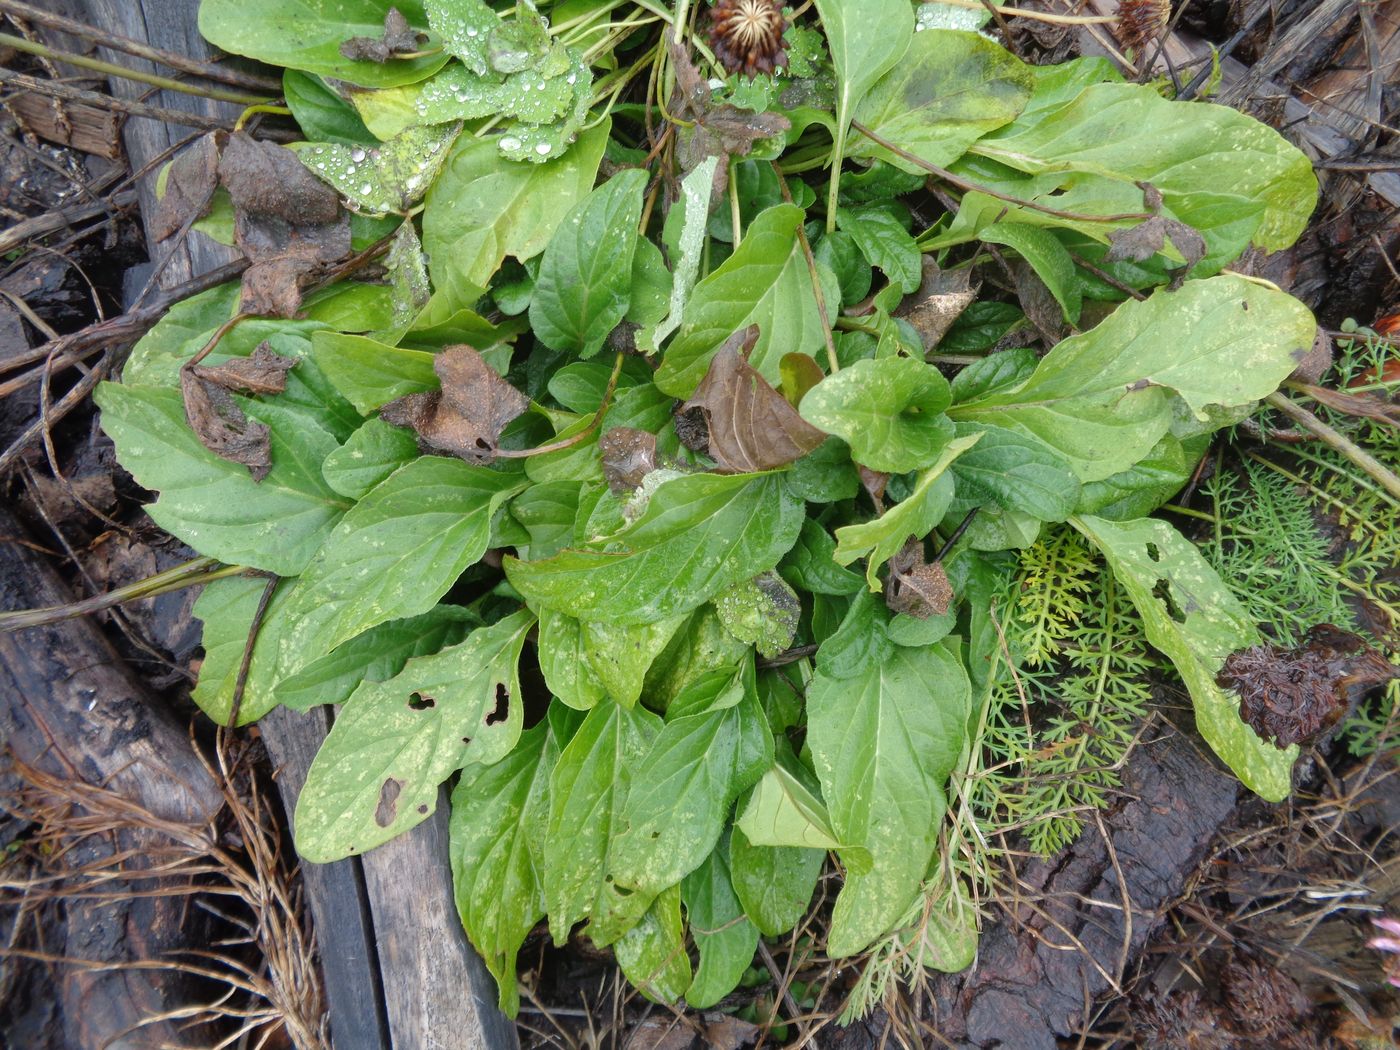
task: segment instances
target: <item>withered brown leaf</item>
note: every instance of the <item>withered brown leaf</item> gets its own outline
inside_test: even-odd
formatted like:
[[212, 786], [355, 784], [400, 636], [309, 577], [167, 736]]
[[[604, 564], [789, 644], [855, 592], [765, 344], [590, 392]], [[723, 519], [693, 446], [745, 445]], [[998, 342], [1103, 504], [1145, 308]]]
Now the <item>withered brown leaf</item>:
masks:
[[1110, 231], [1108, 235], [1111, 246], [1105, 257], [1110, 262], [1128, 260], [1143, 261], [1161, 252], [1168, 238], [1184, 259], [1183, 265], [1172, 271], [1170, 290], [1178, 289], [1194, 266], [1203, 258], [1207, 250], [1207, 245], [1202, 235], [1192, 227], [1161, 213], [1163, 202], [1161, 193], [1150, 182], [1138, 182], [1138, 186], [1143, 190], [1145, 207], [1153, 216], [1132, 227]]
[[612, 492], [617, 495], [628, 493], [640, 486], [646, 475], [657, 469], [657, 435], [631, 427], [617, 427], [605, 431], [598, 440], [604, 476]]
[[220, 178], [234, 202], [236, 243], [251, 262], [243, 277], [242, 310], [257, 315], [291, 317], [299, 310], [302, 292], [326, 267], [348, 256], [352, 248], [348, 215], [344, 213], [334, 190], [314, 177], [291, 150], [277, 144], [258, 141], [239, 131], [230, 136], [219, 165]]
[[1354, 702], [1366, 691], [1400, 677], [1400, 671], [1361, 638], [1327, 623], [1312, 627], [1302, 644], [1292, 650], [1266, 643], [1230, 653], [1216, 677], [1220, 687], [1234, 690], [1240, 699], [1240, 716], [1260, 737], [1282, 748], [1309, 740], [1339, 722]]
[[365, 60], [382, 64], [388, 62], [395, 55], [408, 54], [422, 50], [428, 40], [428, 36], [414, 29], [403, 14], [396, 7], [390, 7], [385, 15], [383, 34], [379, 37], [352, 37], [340, 44], [340, 52], [343, 57], [354, 60]]
[[506, 426], [529, 407], [529, 399], [498, 375], [475, 349], [464, 344], [446, 347], [434, 359], [434, 370], [442, 385], [441, 391], [410, 394], [383, 405], [379, 417], [388, 423], [413, 429], [424, 447], [436, 451], [452, 453], [469, 462], [488, 463], [495, 459], [500, 435]]
[[191, 370], [181, 369], [180, 382], [186, 418], [192, 430], [203, 446], [221, 458], [245, 465], [255, 481], [261, 482], [271, 469], [270, 430], [266, 425], [249, 419], [227, 389], [196, 374]]
[[206, 213], [218, 184], [220, 157], [228, 133], [221, 131], [212, 131], [200, 137], [179, 153], [169, 167], [166, 176], [164, 194], [157, 203], [151, 219], [151, 236], [158, 241], [164, 240]]
[[801, 418], [796, 409], [743, 358], [738, 349], [751, 349], [758, 339], [758, 325], [752, 325], [730, 337], [715, 355], [694, 396], [681, 407], [682, 414], [700, 409], [707, 425], [709, 454], [723, 472], [738, 473], [768, 470], [787, 465], [816, 448], [827, 436]]
[[297, 365], [297, 360], [280, 354], [272, 349], [270, 342], [264, 340], [248, 357], [236, 357], [216, 366], [195, 365], [192, 371], [199, 378], [212, 382], [228, 390], [251, 394], [278, 394], [285, 391], [287, 372]]
[[970, 269], [943, 271], [930, 254], [921, 257], [922, 275], [920, 287], [912, 294], [906, 297], [895, 312], [895, 316], [906, 319], [918, 332], [925, 350], [933, 350], [942, 340], [965, 309], [976, 299], [977, 289], [973, 284]]
[[905, 613], [920, 619], [947, 613], [953, 601], [954, 594], [945, 570], [939, 562], [929, 563], [925, 561], [923, 540], [911, 537], [889, 563], [889, 574], [885, 590], [887, 606], [895, 613]]

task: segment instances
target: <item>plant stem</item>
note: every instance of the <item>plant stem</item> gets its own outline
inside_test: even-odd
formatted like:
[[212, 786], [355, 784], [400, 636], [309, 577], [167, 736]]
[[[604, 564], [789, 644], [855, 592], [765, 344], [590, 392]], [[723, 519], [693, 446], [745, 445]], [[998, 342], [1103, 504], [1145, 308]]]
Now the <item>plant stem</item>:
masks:
[[741, 240], [741, 214], [737, 183], [738, 166], [734, 159], [730, 157], [728, 176], [728, 191], [732, 231], [732, 246], [737, 251]]
[[97, 92], [80, 89], [64, 84], [22, 74], [0, 67], [0, 84], [7, 84], [18, 90], [32, 92], [86, 105], [179, 126], [195, 127], [204, 130], [228, 130], [230, 122], [183, 111], [148, 105], [137, 101], [119, 99]]
[[201, 61], [93, 27], [79, 21], [15, 0], [0, 0], [0, 10], [17, 16], [26, 21], [56, 29], [81, 39], [91, 40], [98, 45], [196, 76], [251, 90], [275, 94], [281, 91], [280, 81], [268, 79], [215, 63]]
[[201, 557], [107, 593], [79, 600], [65, 605], [0, 613], [0, 634], [32, 627], [49, 625], [108, 609], [126, 602], [150, 597], [246, 572], [242, 566], [221, 566], [216, 558]]
[[1093, 215], [1063, 211], [1020, 198], [965, 180], [949, 171], [903, 149], [854, 119], [851, 126], [886, 150], [966, 192], [978, 192], [1002, 201], [1060, 218], [1084, 222], [1113, 222], [1148, 219], [1152, 217], [1148, 212], [1143, 212], [1106, 215]]
[[147, 84], [161, 89], [244, 105], [266, 102], [267, 98], [216, 88], [206, 88], [97, 59], [51, 48], [39, 42], [0, 32], [0, 46], [7, 46], [13, 49], [119, 78]]
[[496, 449], [495, 454], [496, 458], [521, 459], [563, 450], [576, 446], [586, 440], [600, 427], [609, 408], [618, 382], [625, 357], [620, 351], [616, 356], [614, 365], [602, 401], [589, 424], [585, 429], [574, 435], [542, 446], [520, 450]]
[[[832, 332], [832, 325], [814, 256], [801, 219], [799, 219], [796, 232], [807, 265], [825, 341], [830, 374], [836, 374], [840, 369]], [[786, 203], [794, 205], [794, 201], [783, 175], [776, 162], [772, 162], [771, 166], [779, 182], [780, 190]]]
[[1384, 487], [1394, 499], [1400, 500], [1400, 479], [1383, 464], [1342, 434], [1276, 390], [1266, 398], [1266, 402], [1292, 418], [1296, 423], [1315, 435]]
[[1010, 17], [1022, 17], [1051, 24], [1066, 25], [1114, 24], [1119, 20], [1117, 16], [1085, 16], [1058, 14], [1007, 6], [988, 4], [980, 0], [940, 0], [951, 6], [984, 11], [990, 9], [997, 14]]

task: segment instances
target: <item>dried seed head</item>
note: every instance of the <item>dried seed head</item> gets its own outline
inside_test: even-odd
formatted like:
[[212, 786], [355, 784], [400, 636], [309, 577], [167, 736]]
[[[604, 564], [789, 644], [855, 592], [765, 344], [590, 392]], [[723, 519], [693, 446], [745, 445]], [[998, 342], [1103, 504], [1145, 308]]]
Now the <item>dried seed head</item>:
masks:
[[743, 73], [751, 77], [759, 73], [770, 73], [787, 63], [783, 37], [786, 25], [780, 4], [772, 0], [717, 0], [711, 11], [710, 41], [716, 55], [729, 74]]
[[1134, 50], [1140, 56], [1149, 46], [1154, 46], [1166, 32], [1171, 10], [1170, 0], [1121, 0], [1116, 34], [1124, 47]]

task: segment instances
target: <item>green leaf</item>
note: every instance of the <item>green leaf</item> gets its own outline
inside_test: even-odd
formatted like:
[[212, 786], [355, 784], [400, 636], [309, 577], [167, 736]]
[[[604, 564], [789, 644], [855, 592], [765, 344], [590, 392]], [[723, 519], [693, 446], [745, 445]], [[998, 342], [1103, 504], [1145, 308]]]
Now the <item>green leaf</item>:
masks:
[[404, 213], [423, 197], [448, 158], [448, 148], [461, 130], [460, 125], [445, 125], [438, 127], [411, 127], [378, 146], [369, 148], [332, 143], [297, 146], [298, 157], [311, 172], [341, 193], [357, 211], [368, 214]]
[[535, 617], [522, 611], [472, 633], [466, 640], [434, 655], [411, 658], [400, 673], [385, 683], [363, 682], [346, 703], [311, 766], [297, 803], [294, 824], [297, 851], [304, 860], [323, 863], [366, 851], [419, 824], [436, 809], [440, 783], [469, 761], [492, 764], [507, 756], [519, 738], [523, 716], [516, 661]]
[[537, 338], [555, 350], [572, 350], [584, 358], [596, 355], [611, 330], [624, 318], [630, 305], [633, 262], [644, 191], [649, 177], [645, 170], [629, 169], [614, 176], [569, 210], [543, 253], [529, 314]]
[[[954, 406], [997, 393], [1014, 389], [1030, 377], [1034, 372], [1039, 360], [1034, 351], [1026, 346], [989, 354], [959, 371], [952, 381], [951, 389]], [[969, 311], [976, 309], [977, 303]]]
[[623, 626], [608, 623], [580, 622], [580, 643], [589, 668], [615, 701], [627, 707], [633, 706], [641, 696], [646, 674], [657, 655], [665, 649], [675, 633], [688, 618], [682, 615], [647, 624]]
[[283, 71], [283, 90], [286, 103], [307, 141], [336, 142], [351, 145], [375, 145], [378, 141], [368, 130], [353, 106], [325, 84], [320, 77], [289, 68]]
[[789, 847], [752, 846], [741, 831], [736, 829], [731, 838], [731, 879], [735, 893], [741, 902], [746, 915], [765, 937], [778, 937], [794, 928], [807, 912], [826, 857], [825, 850]]
[[917, 290], [921, 282], [920, 252], [911, 235], [885, 207], [873, 206], [856, 209], [839, 209], [837, 219], [839, 228], [851, 236], [868, 262], [882, 270], [888, 279], [908, 295]]
[[449, 850], [457, 909], [467, 935], [497, 982], [500, 1008], [511, 1018], [518, 1012], [519, 998], [516, 982], [516, 957], [527, 935], [546, 912], [541, 872], [544, 862], [542, 850], [549, 812], [549, 780], [561, 748], [546, 721], [523, 733], [516, 748], [499, 763], [467, 767], [452, 795]]
[[624, 319], [642, 327], [658, 324], [667, 316], [673, 288], [673, 279], [660, 248], [650, 240], [638, 234], [635, 239], [635, 253], [631, 276], [630, 303]]
[[696, 608], [729, 585], [772, 568], [794, 542], [801, 527], [804, 505], [788, 493], [780, 474], [690, 475], [665, 481], [651, 495], [643, 514], [616, 534], [544, 560], [526, 562], [506, 557], [506, 576], [527, 601], [563, 611], [579, 618], [623, 624], [646, 624]]
[[766, 572], [751, 580], [741, 581], [720, 592], [713, 601], [722, 625], [735, 637], [754, 646], [760, 655], [771, 658], [786, 650], [792, 643], [798, 626], [801, 610], [800, 598], [777, 573]]
[[289, 600], [289, 628], [282, 637], [282, 671], [287, 674], [300, 670], [364, 630], [387, 621], [416, 615], [432, 608], [466, 567], [478, 561], [487, 548], [493, 514], [504, 501], [523, 487], [523, 479], [444, 457], [421, 457], [400, 468], [347, 513], [299, 579]]
[[953, 426], [944, 413], [951, 401], [949, 384], [936, 367], [908, 357], [859, 361], [828, 377], [807, 393], [800, 404], [800, 414], [809, 423], [848, 442], [855, 461], [871, 469], [899, 474], [931, 465], [953, 436]]
[[1265, 208], [1252, 242], [1268, 251], [1290, 246], [1301, 233], [1317, 199], [1317, 181], [1307, 158], [1273, 129], [1232, 108], [1204, 103], [1184, 105], [1165, 99], [1151, 86], [1108, 83], [1088, 86], [1072, 102], [1057, 109], [1038, 112], [973, 145], [972, 151], [1026, 173], [1079, 172], [1130, 182], [1149, 181], [1163, 194], [1165, 206], [1178, 218], [1195, 226], [1190, 217], [1193, 205], [1224, 193], [1245, 201], [1264, 201]]
[[866, 875], [850, 871], [835, 905], [828, 937], [828, 953], [839, 959], [862, 950], [898, 922], [917, 894], [932, 858], [946, 804], [945, 785], [964, 745], [971, 693], [965, 670], [945, 643], [925, 649], [897, 648], [853, 678], [834, 680], [819, 670], [808, 689], [808, 740], [838, 841], [868, 848], [873, 867]]
[[571, 207], [591, 190], [610, 128], [608, 120], [580, 135], [577, 143], [560, 159], [548, 165], [521, 164], [501, 158], [491, 139], [459, 136], [440, 175], [428, 191], [423, 218], [423, 243], [428, 254], [433, 285], [459, 305], [469, 305], [478, 298], [507, 255], [523, 261], [542, 252]]
[[1074, 512], [1080, 493], [1079, 481], [1058, 454], [1036, 438], [1003, 428], [959, 425], [959, 436], [980, 436], [980, 440], [953, 464], [952, 473], [956, 483], [956, 503], [975, 505], [994, 503], [1008, 510], [1015, 510], [1043, 521], [1064, 521]]
[[1198, 731], [1245, 785], [1268, 801], [1280, 801], [1291, 792], [1291, 770], [1299, 751], [1296, 745], [1282, 751], [1260, 737], [1240, 718], [1238, 698], [1217, 684], [1216, 675], [1229, 653], [1261, 642], [1257, 627], [1199, 550], [1166, 522], [1146, 518], [1116, 523], [1085, 515], [1070, 522], [1105, 555], [1116, 580], [1123, 585], [1141, 616], [1148, 641], [1170, 658], [1192, 695]]
[[1146, 456], [1171, 426], [1173, 391], [1203, 421], [1209, 407], [1238, 407], [1265, 397], [1284, 380], [1313, 341], [1315, 324], [1307, 308], [1292, 297], [1234, 276], [1221, 276], [1187, 283], [1177, 292], [1158, 290], [1148, 300], [1126, 302], [1092, 330], [1063, 341], [1044, 357], [1028, 380], [952, 408], [949, 414], [957, 421], [997, 425], [1038, 438], [1065, 458], [1083, 483], [1101, 480], [1128, 468]]
[[416, 438], [411, 431], [372, 419], [362, 424], [344, 444], [329, 453], [322, 465], [322, 473], [328, 485], [336, 492], [351, 499], [360, 499], [396, 470], [419, 456]]
[[535, 484], [515, 498], [510, 506], [512, 516], [527, 530], [530, 536], [528, 547], [520, 552], [523, 557], [536, 560], [552, 556], [571, 541], [579, 504], [581, 483], [568, 481], [543, 484]]
[[[126, 385], [178, 387], [178, 368], [200, 347], [189, 345], [198, 337], [204, 341], [237, 310], [240, 298], [240, 285], [236, 281], [223, 284], [176, 303], [159, 320], [136, 344], [121, 372]], [[251, 322], [244, 322], [228, 332], [227, 340], [236, 337], [240, 329]], [[251, 353], [251, 345], [245, 353]]]
[[[977, 33], [945, 30], [916, 33], [906, 55], [870, 89], [855, 111], [855, 118], [880, 136], [928, 163], [944, 167], [959, 158], [982, 136], [1013, 121], [1030, 99], [1033, 81], [1032, 69], [994, 42]], [[847, 152], [850, 156], [883, 160], [907, 171], [926, 174], [924, 169], [877, 144], [874, 140], [860, 134]]]
[[884, 603], [875, 597], [873, 592], [866, 589], [855, 595], [837, 629], [820, 643], [817, 663], [822, 674], [829, 679], [843, 679], [856, 677], [865, 673], [869, 667], [883, 661], [893, 646], [886, 629], [889, 615]]
[[[835, 145], [833, 153], [837, 169], [845, 152], [846, 134], [857, 108], [873, 85], [898, 64], [910, 47], [914, 34], [914, 18], [911, 5], [905, 0], [817, 0], [816, 7], [821, 17], [837, 78]], [[834, 178], [830, 212], [835, 212], [837, 182]]]
[[839, 845], [831, 828], [825, 805], [811, 788], [780, 761], [772, 766], [754, 788], [734, 823], [752, 845], [801, 847], [826, 851], [837, 849]]
[[732, 885], [729, 861], [729, 836], [725, 835], [703, 864], [682, 882], [682, 896], [691, 935], [699, 952], [699, 963], [685, 997], [687, 1006], [693, 1009], [707, 1009], [714, 1006], [736, 988], [754, 958], [759, 936], [758, 930], [747, 918]]
[[925, 538], [945, 515], [954, 493], [953, 477], [946, 472], [952, 464], [980, 442], [982, 435], [971, 434], [954, 439], [946, 445], [935, 463], [920, 474], [909, 496], [874, 520], [837, 529], [834, 557], [838, 564], [847, 566], [862, 556], [867, 558], [866, 580], [871, 591], [882, 591], [882, 586], [876, 574], [879, 568], [897, 553], [909, 538]]
[[860, 492], [861, 484], [858, 471], [851, 458], [849, 445], [838, 438], [828, 438], [822, 445], [796, 462], [789, 471], [789, 484], [794, 494], [805, 500], [818, 503], [830, 503], [853, 498]]
[[286, 576], [300, 574], [350, 503], [328, 487], [321, 474], [321, 463], [338, 444], [335, 436], [303, 410], [274, 401], [239, 401], [248, 416], [271, 427], [272, 469], [261, 483], [253, 482], [246, 467], [221, 458], [204, 448], [188, 425], [179, 393], [103, 382], [94, 397], [102, 412], [102, 426], [115, 443], [120, 461], [140, 484], [161, 494], [146, 510], [159, 526], [201, 552], [229, 564], [243, 565]]
[[1184, 442], [1169, 433], [1162, 438], [1146, 457], [1128, 470], [1082, 487], [1076, 510], [1078, 514], [1092, 514], [1115, 521], [1146, 516], [1169, 499], [1186, 485], [1211, 440], [1205, 435]]
[[684, 323], [667, 350], [655, 379], [657, 386], [672, 397], [690, 398], [706, 373], [712, 356], [729, 336], [751, 324], [759, 324], [760, 337], [748, 360], [775, 388], [780, 382], [779, 362], [784, 353], [797, 352], [813, 355], [822, 351], [824, 339], [809, 271], [795, 233], [803, 215], [795, 205], [781, 204], [763, 211], [746, 231], [739, 248], [695, 287], [684, 312]]
[[822, 525], [809, 518], [804, 521], [796, 544], [779, 565], [779, 573], [793, 586], [813, 593], [838, 596], [856, 594], [862, 587], [860, 576], [841, 566], [835, 560], [836, 542]]
[[490, 68], [489, 49], [492, 34], [504, 25], [498, 15], [481, 0], [424, 0], [429, 26], [442, 37], [442, 46], [447, 53], [459, 59], [469, 69], [480, 76], [486, 74]]
[[610, 853], [621, 812], [632, 783], [633, 772], [662, 728], [660, 718], [640, 706], [629, 710], [607, 700], [592, 709], [562, 753], [550, 780], [550, 812], [545, 854], [544, 881], [551, 936], [562, 945], [574, 925], [582, 919], [602, 914], [607, 908], [604, 879], [610, 869]]
[[1076, 273], [1075, 265], [1068, 251], [1052, 233], [1040, 227], [1014, 222], [998, 222], [980, 229], [978, 236], [984, 242], [999, 244], [1012, 248], [1033, 268], [1060, 305], [1065, 321], [1077, 325], [1082, 307], [1082, 292]]
[[689, 621], [673, 636], [669, 646], [652, 664], [644, 684], [644, 693], [648, 704], [659, 710], [668, 711], [686, 689], [709, 672], [730, 669], [751, 653], [750, 646], [736, 639], [723, 628], [713, 605], [706, 605], [691, 614]]
[[692, 981], [690, 962], [686, 949], [684, 927], [681, 916], [681, 893], [678, 885], [670, 888], [655, 899], [637, 926], [627, 932], [614, 946], [615, 955], [619, 966], [635, 987], [647, 998], [659, 1003], [674, 1003], [682, 997]]
[[609, 697], [609, 692], [592, 668], [580, 621], [563, 613], [542, 608], [539, 612], [539, 632], [537, 647], [541, 671], [552, 693], [568, 706], [581, 712], [590, 710]]
[[[379, 0], [206, 0], [199, 5], [198, 24], [201, 36], [220, 49], [271, 65], [303, 70], [365, 87], [380, 88], [420, 81], [442, 67], [450, 57], [444, 52], [411, 59], [399, 59], [381, 64], [344, 58], [339, 46], [354, 36], [381, 37], [387, 5]], [[422, 27], [428, 22], [420, 0], [403, 0], [396, 5], [412, 25]]]
[[[333, 652], [313, 662], [302, 670], [277, 683], [276, 699], [293, 710], [307, 710], [320, 704], [339, 704], [345, 702], [362, 681], [382, 682], [398, 674], [409, 659], [438, 652], [447, 645], [455, 645], [482, 622], [475, 614], [459, 607], [440, 605], [421, 615], [388, 622], [372, 628], [344, 643]], [[289, 594], [292, 589], [290, 582], [284, 588]], [[277, 625], [286, 626], [280, 616]]]
[[[751, 664], [748, 670], [730, 674], [730, 682], [709, 710], [669, 718], [637, 770], [619, 820], [609, 868], [616, 884], [652, 898], [702, 864], [720, 838], [734, 800], [760, 777], [773, 760], [773, 738], [754, 690]], [[708, 677], [696, 683], [672, 704], [672, 710], [685, 704], [688, 693], [713, 689]]]
[[312, 357], [336, 388], [360, 413], [368, 415], [388, 402], [406, 394], [435, 389], [439, 384], [433, 369], [434, 354], [394, 347], [364, 336], [322, 331], [312, 337]]
[[[193, 615], [204, 623], [201, 643], [205, 654], [191, 698], [210, 719], [220, 725], [227, 725], [232, 713], [233, 697], [254, 618], [268, 580], [254, 576], [240, 576], [216, 580], [205, 586], [193, 606]], [[252, 653], [237, 724], [251, 724], [275, 707], [281, 698], [273, 696], [278, 630], [281, 626], [290, 584], [283, 583], [276, 588], [263, 615]]]

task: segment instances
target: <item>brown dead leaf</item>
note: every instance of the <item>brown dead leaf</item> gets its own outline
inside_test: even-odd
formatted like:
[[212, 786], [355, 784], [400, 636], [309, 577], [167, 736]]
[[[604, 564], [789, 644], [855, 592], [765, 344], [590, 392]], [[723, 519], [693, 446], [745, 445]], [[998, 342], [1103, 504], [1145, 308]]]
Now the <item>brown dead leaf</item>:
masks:
[[870, 497], [875, 507], [877, 514], [883, 514], [884, 510], [883, 498], [890, 474], [873, 470], [861, 464], [857, 464], [858, 475], [862, 486]]
[[260, 422], [249, 420], [227, 389], [195, 374], [192, 370], [181, 369], [180, 382], [186, 418], [192, 430], [203, 446], [219, 457], [245, 465], [255, 481], [261, 482], [271, 469], [269, 428]]
[[1298, 363], [1289, 378], [1316, 385], [1332, 366], [1334, 357], [1331, 338], [1323, 328], [1318, 327], [1312, 347], [1299, 358], [1297, 350], [1293, 353]]
[[894, 613], [905, 613], [920, 619], [946, 614], [951, 606], [954, 594], [945, 570], [940, 563], [929, 563], [924, 560], [924, 545], [921, 539], [911, 538], [889, 562], [890, 570], [885, 592], [887, 605]]
[[1058, 301], [1031, 265], [1020, 259], [1009, 261], [1015, 283], [1017, 298], [1024, 312], [1039, 334], [1047, 349], [1052, 348], [1062, 339], [1065, 329], [1064, 314]]
[[1400, 404], [1369, 395], [1347, 393], [1305, 383], [1300, 389], [1310, 397], [1334, 411], [1360, 418], [1366, 418], [1400, 428]]
[[414, 29], [396, 7], [390, 7], [385, 15], [383, 34], [379, 37], [353, 37], [340, 44], [340, 52], [343, 57], [353, 60], [365, 60], [382, 64], [390, 61], [393, 56], [412, 53], [422, 50], [428, 40], [428, 36]]
[[220, 156], [228, 133], [220, 131], [214, 131], [201, 136], [177, 155], [167, 171], [164, 194], [157, 203], [151, 221], [151, 233], [156, 241], [164, 240], [207, 212], [218, 183]]
[[469, 462], [490, 463], [495, 459], [499, 437], [504, 428], [529, 407], [529, 400], [494, 371], [474, 348], [464, 345], [446, 347], [435, 357], [434, 370], [442, 384], [442, 391], [410, 394], [384, 405], [379, 417], [388, 423], [413, 429], [424, 446], [431, 450], [452, 453]]
[[801, 418], [796, 409], [752, 367], [737, 350], [751, 350], [758, 338], [758, 325], [753, 325], [729, 338], [714, 357], [694, 396], [680, 408], [684, 414], [700, 408], [707, 424], [709, 453], [723, 473], [741, 473], [769, 470], [785, 466], [819, 446], [827, 436]]
[[1234, 690], [1240, 699], [1240, 716], [1261, 738], [1272, 741], [1279, 749], [1310, 740], [1340, 721], [1356, 700], [1367, 691], [1400, 677], [1400, 671], [1359, 637], [1327, 623], [1312, 627], [1302, 645], [1290, 650], [1266, 643], [1229, 654], [1216, 678], [1220, 687]]
[[628, 493], [639, 487], [646, 475], [657, 469], [657, 435], [631, 427], [616, 427], [603, 432], [599, 440], [603, 473], [612, 492], [618, 496]]
[[964, 310], [976, 300], [977, 290], [973, 283], [970, 270], [964, 269], [944, 272], [931, 255], [923, 255], [922, 260], [922, 277], [920, 287], [911, 295], [906, 297], [895, 311], [895, 316], [908, 320], [920, 335], [925, 351], [931, 351], [938, 345]]
[[709, 1050], [739, 1050], [756, 1042], [761, 1030], [758, 1026], [728, 1014], [715, 1013], [703, 1015], [702, 1022], [706, 1044]]
[[299, 310], [302, 292], [326, 267], [347, 257], [352, 249], [348, 215], [341, 210], [337, 193], [310, 173], [291, 150], [276, 144], [258, 141], [240, 132], [231, 135], [219, 165], [219, 174], [232, 199], [235, 212], [235, 235], [238, 246], [251, 262], [243, 277], [242, 310], [256, 315], [290, 317]]
[[192, 370], [199, 378], [216, 384], [228, 390], [251, 394], [280, 394], [286, 390], [286, 373], [298, 363], [296, 359], [276, 353], [268, 341], [264, 341], [248, 357], [236, 357], [216, 366], [195, 366]]
[[1161, 194], [1150, 182], [1138, 182], [1138, 186], [1143, 191], [1145, 207], [1153, 216], [1134, 227], [1110, 231], [1108, 235], [1111, 247], [1104, 257], [1109, 262], [1129, 260], [1143, 261], [1161, 252], [1168, 238], [1183, 258], [1185, 264], [1173, 270], [1169, 290], [1177, 290], [1194, 267], [1204, 256], [1208, 247], [1201, 234], [1192, 227], [1161, 213], [1163, 202]]

